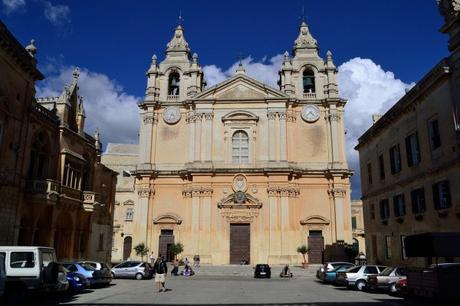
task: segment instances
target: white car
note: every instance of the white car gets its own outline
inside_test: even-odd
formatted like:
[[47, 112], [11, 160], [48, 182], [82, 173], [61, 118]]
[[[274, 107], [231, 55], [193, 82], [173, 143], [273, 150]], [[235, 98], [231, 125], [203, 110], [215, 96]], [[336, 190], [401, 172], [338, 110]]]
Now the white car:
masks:
[[62, 291], [67, 290], [69, 284], [66, 278], [66, 274], [63, 269], [56, 261], [56, 257], [54, 248], [30, 246], [0, 246], [0, 256], [4, 258], [4, 263], [6, 279], [5, 284], [7, 299], [11, 298], [16, 299], [24, 297], [29, 290], [38, 291]]
[[343, 272], [337, 272], [336, 283], [340, 285], [344, 285], [348, 287], [353, 287], [361, 291], [365, 289], [367, 285], [368, 276], [372, 275], [376, 275], [383, 271], [386, 267], [385, 266], [369, 265], [364, 265], [362, 266], [352, 267], [347, 270]]

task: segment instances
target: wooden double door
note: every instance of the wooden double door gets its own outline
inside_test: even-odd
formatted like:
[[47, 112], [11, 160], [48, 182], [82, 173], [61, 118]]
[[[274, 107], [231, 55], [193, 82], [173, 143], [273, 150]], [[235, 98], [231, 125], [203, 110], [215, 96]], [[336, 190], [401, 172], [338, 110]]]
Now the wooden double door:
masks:
[[323, 262], [324, 241], [324, 237], [322, 235], [322, 231], [309, 231], [308, 240], [308, 245], [310, 249], [310, 251], [308, 255], [309, 261], [309, 263], [316, 264], [324, 263]]
[[230, 224], [230, 264], [240, 264], [244, 260], [248, 265], [250, 262], [250, 224]]

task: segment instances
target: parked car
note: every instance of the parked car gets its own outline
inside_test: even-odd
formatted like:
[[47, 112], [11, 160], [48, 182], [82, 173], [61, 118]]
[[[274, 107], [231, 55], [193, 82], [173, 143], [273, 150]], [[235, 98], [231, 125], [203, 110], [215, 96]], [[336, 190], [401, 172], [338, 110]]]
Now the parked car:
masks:
[[5, 268], [5, 258], [4, 254], [0, 254], [0, 302], [4, 294], [5, 290], [6, 271]]
[[90, 286], [103, 285], [107, 285], [112, 281], [112, 277], [110, 276], [105, 275], [91, 266], [85, 264], [71, 263], [63, 263], [64, 267], [71, 272], [77, 273], [83, 275], [90, 282]]
[[326, 271], [321, 275], [323, 275], [322, 279], [323, 283], [335, 283], [338, 271], [339, 272], [343, 272], [354, 266], [352, 263], [351, 266], [348, 262], [347, 264], [336, 266], [336, 268], [331, 271]]
[[70, 272], [70, 270], [67, 274], [67, 279], [69, 283], [69, 287], [68, 290], [72, 292], [80, 292], [86, 288], [90, 287], [90, 281], [83, 275], [77, 272]]
[[36, 292], [63, 291], [67, 290], [69, 284], [66, 278], [66, 274], [62, 266], [57, 263], [55, 252], [53, 248], [31, 246], [0, 246], [0, 254], [4, 259], [4, 264], [6, 277], [5, 284], [5, 298], [10, 304], [17, 305], [23, 304], [28, 292], [32, 291]]
[[153, 269], [147, 262], [137, 261], [126, 261], [115, 266], [111, 269], [112, 277], [115, 278], [134, 278], [138, 280], [141, 280], [145, 278], [152, 278], [153, 274]]
[[353, 263], [345, 262], [328, 262], [323, 265], [317, 270], [316, 275], [318, 279], [323, 280], [324, 276], [324, 273], [327, 271], [331, 271], [338, 267], [338, 266], [349, 265], [350, 267], [355, 265]]
[[93, 267], [96, 271], [93, 273], [93, 277], [96, 276], [97, 278], [101, 277], [106, 279], [109, 283], [111, 282], [113, 277], [112, 276], [111, 270], [109, 265], [103, 262], [89, 261], [78, 261], [80, 262], [76, 262], [81, 265], [85, 265]]
[[407, 296], [407, 278], [402, 279], [398, 280], [395, 286], [396, 290], [396, 292], [390, 292], [391, 295], [394, 295], [403, 297]]
[[368, 276], [368, 280], [367, 285], [369, 290], [385, 290], [393, 293], [397, 291], [396, 284], [400, 279], [406, 279], [406, 269], [399, 267], [388, 267], [377, 275]]
[[269, 265], [267, 264], [256, 264], [256, 265], [254, 268], [254, 278], [271, 278], [271, 269]]
[[369, 265], [364, 265], [362, 266], [352, 267], [347, 270], [343, 272], [338, 272], [337, 274], [336, 283], [339, 285], [344, 285], [350, 288], [355, 288], [360, 291], [364, 290], [367, 285], [367, 280], [368, 276], [372, 275], [376, 275], [382, 271], [386, 268], [385, 266]]

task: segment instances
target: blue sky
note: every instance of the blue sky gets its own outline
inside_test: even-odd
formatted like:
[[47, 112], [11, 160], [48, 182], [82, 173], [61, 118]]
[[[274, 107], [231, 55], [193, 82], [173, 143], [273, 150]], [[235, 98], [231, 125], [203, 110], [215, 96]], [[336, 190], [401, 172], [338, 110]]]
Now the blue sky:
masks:
[[[403, 95], [406, 89], [416, 82], [443, 57], [447, 55], [447, 38], [437, 31], [443, 23], [434, 0], [344, 0], [242, 1], [237, 0], [217, 1], [205, 0], [183, 1], [111, 1], [105, 0], [93, 1], [77, 0], [57, 1], [35, 0], [1, 0], [0, 17], [22, 44], [27, 45], [31, 37], [37, 41], [39, 67], [48, 79], [37, 85], [38, 95], [57, 95], [64, 85], [71, 77], [71, 72], [75, 66], [81, 67], [80, 87], [86, 100], [88, 133], [97, 128], [101, 130], [104, 142], [137, 142], [138, 117], [135, 102], [142, 98], [146, 83], [145, 72], [149, 67], [151, 55], [156, 53], [162, 60], [166, 44], [171, 38], [180, 10], [184, 19], [185, 36], [193, 52], [198, 52], [200, 63], [208, 74], [208, 79], [219, 80], [230, 75], [239, 55], [243, 54], [250, 75], [272, 84], [279, 66], [279, 55], [291, 49], [298, 32], [301, 12], [304, 5], [306, 18], [313, 36], [318, 40], [322, 57], [328, 49], [333, 52], [335, 64], [339, 67], [339, 86], [343, 97], [348, 98], [347, 115], [346, 124], [348, 145], [347, 150], [351, 167], [357, 171], [357, 155], [352, 149], [358, 136], [369, 127], [371, 113], [383, 113]], [[359, 175], [353, 178], [353, 197], [359, 197]], [[268, 75], [273, 78], [264, 79]]]

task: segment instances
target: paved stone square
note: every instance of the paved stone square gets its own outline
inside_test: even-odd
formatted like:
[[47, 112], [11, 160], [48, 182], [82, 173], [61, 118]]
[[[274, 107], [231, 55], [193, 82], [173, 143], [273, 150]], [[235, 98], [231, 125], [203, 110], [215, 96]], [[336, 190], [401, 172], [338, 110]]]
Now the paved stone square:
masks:
[[259, 304], [280, 305], [335, 305], [339, 304], [348, 305], [410, 305], [402, 299], [393, 297], [386, 294], [359, 292], [320, 283], [315, 279], [310, 270], [292, 269], [296, 276], [292, 279], [280, 279], [278, 275], [280, 268], [272, 268], [272, 279], [254, 279], [251, 275], [253, 267], [235, 267], [232, 268], [208, 269], [202, 272], [198, 271], [195, 276], [187, 278], [181, 276], [175, 277], [168, 276], [166, 285], [171, 291], [158, 293], [154, 287], [154, 280], [147, 280], [115, 279], [110, 287], [88, 290], [83, 293], [69, 297], [64, 297], [59, 301], [50, 301], [44, 305], [137, 305], [154, 304], [158, 305], [181, 304], [209, 305], [214, 304], [239, 305]]

